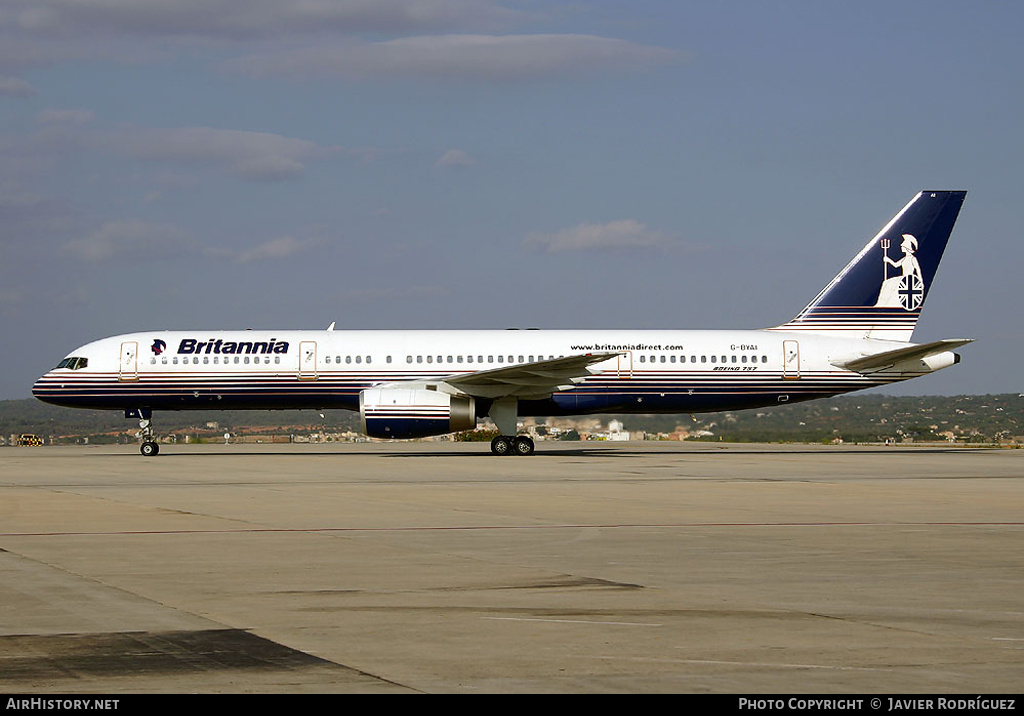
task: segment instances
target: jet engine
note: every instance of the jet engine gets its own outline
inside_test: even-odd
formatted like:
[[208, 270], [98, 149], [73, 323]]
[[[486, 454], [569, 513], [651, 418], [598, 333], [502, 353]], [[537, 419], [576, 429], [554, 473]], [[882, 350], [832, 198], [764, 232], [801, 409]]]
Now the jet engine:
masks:
[[365, 389], [360, 394], [360, 413], [365, 434], [377, 438], [412, 439], [472, 429], [476, 427], [476, 408], [475, 399], [469, 396], [455, 395], [421, 387], [414, 388], [389, 387]]

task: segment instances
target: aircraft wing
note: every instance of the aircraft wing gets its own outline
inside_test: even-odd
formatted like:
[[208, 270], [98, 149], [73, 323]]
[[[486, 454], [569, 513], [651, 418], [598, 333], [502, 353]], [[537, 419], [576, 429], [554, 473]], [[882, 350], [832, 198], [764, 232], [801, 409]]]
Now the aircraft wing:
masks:
[[947, 352], [974, 341], [974, 339], [945, 339], [939, 341], [911, 346], [869, 355], [836, 359], [829, 361], [834, 365], [841, 368], [862, 373], [871, 373], [890, 368], [899, 363], [910, 360], [917, 360], [941, 353]]
[[599, 371], [590, 371], [590, 366], [617, 357], [619, 352], [581, 354], [459, 375], [443, 379], [448, 384], [469, 395], [490, 398], [515, 397], [522, 399], [542, 399], [558, 391], [570, 389], [583, 380]]
[[[546, 360], [442, 377], [430, 382], [445, 383], [461, 393], [477, 397], [493, 399], [511, 397], [522, 399], [543, 399], [556, 392], [570, 389], [587, 377], [598, 372], [589, 368], [596, 364], [620, 356], [617, 352], [599, 353], [581, 354]], [[395, 383], [391, 385], [402, 385], [408, 383]]]

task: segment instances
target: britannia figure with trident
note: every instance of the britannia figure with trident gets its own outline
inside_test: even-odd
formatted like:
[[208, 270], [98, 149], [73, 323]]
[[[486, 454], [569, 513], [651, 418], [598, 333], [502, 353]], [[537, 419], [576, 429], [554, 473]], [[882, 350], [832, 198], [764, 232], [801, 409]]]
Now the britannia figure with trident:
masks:
[[[875, 307], [900, 307], [908, 311], [918, 309], [923, 301], [925, 289], [921, 269], [915, 254], [918, 247], [917, 239], [912, 235], [903, 233], [903, 240], [900, 247], [904, 256], [898, 260], [894, 260], [887, 255], [891, 244], [889, 239], [881, 239], [880, 245], [884, 252], [883, 259], [884, 278]], [[892, 277], [888, 276], [889, 265], [898, 270], [899, 274]]]

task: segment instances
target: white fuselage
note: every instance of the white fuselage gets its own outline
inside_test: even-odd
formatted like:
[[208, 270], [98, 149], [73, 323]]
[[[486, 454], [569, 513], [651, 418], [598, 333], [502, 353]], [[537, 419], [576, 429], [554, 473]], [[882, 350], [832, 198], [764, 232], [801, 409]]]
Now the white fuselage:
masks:
[[344, 408], [358, 411], [360, 392], [377, 385], [409, 381], [428, 383], [456, 376], [580, 354], [612, 353], [616, 356], [590, 367], [590, 375], [544, 399], [519, 401], [519, 415], [581, 414], [599, 412], [700, 412], [762, 406], [829, 396], [915, 377], [933, 370], [926, 364], [867, 376], [834, 366], [836, 359], [879, 352], [908, 344], [773, 330], [511, 330], [409, 331], [250, 330], [132, 333], [99, 340], [81, 347], [37, 381], [33, 393], [44, 401], [67, 406], [115, 409], [176, 410], [222, 408]]

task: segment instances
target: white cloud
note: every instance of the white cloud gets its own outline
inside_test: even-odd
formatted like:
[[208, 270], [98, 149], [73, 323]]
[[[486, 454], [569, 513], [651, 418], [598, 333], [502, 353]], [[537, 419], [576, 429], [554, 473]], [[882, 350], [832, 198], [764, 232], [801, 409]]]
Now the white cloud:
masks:
[[94, 118], [94, 113], [90, 110], [80, 109], [67, 109], [63, 110], [57, 109], [43, 110], [38, 113], [36, 117], [37, 123], [45, 125], [55, 124], [74, 125], [82, 125], [90, 123]]
[[424, 32], [452, 26], [495, 29], [523, 16], [490, 0], [302, 0], [293, 3], [276, 0], [5, 0], [6, 10], [0, 14], [0, 27], [40, 37], [116, 36], [155, 37], [213, 37], [237, 39], [264, 38], [268, 35]]
[[11, 96], [28, 97], [37, 94], [36, 90], [28, 83], [16, 77], [4, 76], [0, 76], [0, 96]]
[[648, 248], [665, 246], [670, 242], [664, 233], [648, 229], [644, 223], [632, 219], [610, 222], [606, 224], [583, 224], [553, 233], [530, 233], [523, 242], [526, 247], [550, 253], [565, 251]]
[[409, 37], [373, 43], [335, 43], [237, 58], [223, 63], [228, 70], [254, 76], [315, 77], [336, 77], [349, 79], [410, 78], [458, 79], [493, 81], [520, 80], [654, 67], [677, 61], [679, 53], [669, 49], [638, 44], [616, 39], [586, 35], [539, 34], [535, 35], [446, 35]]
[[109, 142], [138, 159], [196, 164], [213, 164], [229, 175], [252, 181], [279, 181], [301, 175], [309, 161], [327, 157], [338, 152], [339, 148], [320, 146], [312, 142], [269, 133], [201, 127], [171, 129], [136, 129], [110, 136]]
[[320, 239], [315, 239], [300, 240], [290, 236], [286, 236], [273, 239], [250, 249], [239, 252], [232, 259], [237, 263], [248, 263], [260, 261], [284, 259], [296, 254], [309, 250], [322, 244]]
[[88, 262], [100, 262], [119, 259], [132, 262], [150, 259], [168, 259], [189, 256], [204, 256], [209, 259], [225, 260], [240, 264], [284, 259], [322, 245], [324, 240], [317, 238], [301, 240], [288, 235], [276, 238], [246, 249], [239, 249], [204, 246], [189, 232], [173, 225], [132, 219], [111, 220], [82, 237], [63, 243], [62, 252], [67, 257]]
[[194, 252], [198, 243], [185, 231], [170, 224], [154, 223], [132, 219], [107, 221], [98, 229], [81, 238], [72, 240], [63, 245], [63, 254], [88, 262], [96, 262], [120, 258], [135, 260], [142, 258], [161, 259]]
[[[26, 252], [40, 250], [42, 246], [52, 246], [53, 237], [65, 234], [74, 222], [74, 211], [69, 201], [33, 190], [15, 179], [5, 181], [0, 176], [0, 264]], [[0, 156], [3, 160], [3, 174], [21, 169], [23, 174], [30, 174], [21, 163], [8, 161], [0, 150]]]
[[439, 158], [435, 164], [436, 167], [451, 167], [470, 166], [475, 164], [475, 159], [463, 150], [455, 149], [450, 149]]

